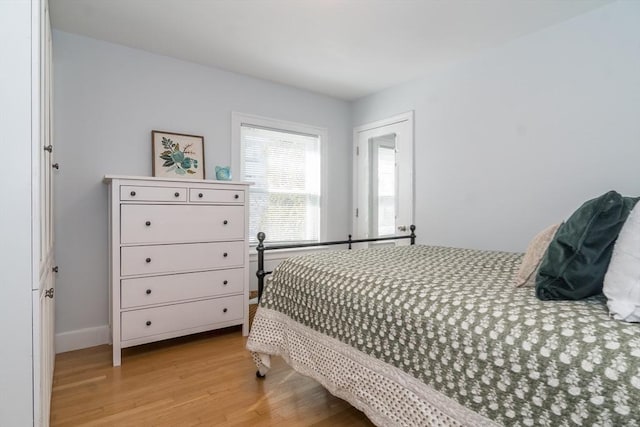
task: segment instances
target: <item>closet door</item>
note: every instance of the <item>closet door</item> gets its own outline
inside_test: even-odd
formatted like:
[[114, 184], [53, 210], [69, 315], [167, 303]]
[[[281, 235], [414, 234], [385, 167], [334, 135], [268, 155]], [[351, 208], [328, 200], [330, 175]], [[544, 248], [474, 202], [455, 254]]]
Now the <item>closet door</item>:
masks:
[[52, 137], [52, 43], [48, 4], [47, 0], [32, 3], [38, 7], [34, 7], [34, 22], [40, 22], [39, 28], [33, 30], [34, 48], [40, 53], [37, 57], [39, 61], [38, 89], [33, 96], [33, 108], [38, 113], [34, 115], [34, 135], [37, 140], [33, 142], [37, 155], [33, 160], [38, 172], [33, 178], [35, 210], [39, 213], [34, 216], [34, 274], [37, 278], [32, 285], [33, 344], [34, 426], [49, 426], [51, 393], [55, 357], [54, 338], [54, 321], [55, 275], [57, 271], [53, 250], [54, 244], [53, 209], [53, 180], [58, 167], [54, 160], [55, 150]]
[[51, 269], [41, 282], [42, 289], [33, 292], [34, 296], [33, 306], [38, 309], [34, 311], [34, 426], [49, 426], [54, 363], [55, 357], [53, 338], [54, 334], [54, 325], [53, 321], [54, 309], [55, 270]]
[[55, 148], [53, 143], [52, 94], [52, 39], [48, 3], [44, 0], [42, 4], [43, 10], [43, 35], [42, 40], [44, 48], [42, 65], [44, 77], [44, 82], [42, 95], [44, 108], [43, 121], [42, 127], [44, 128], [43, 143], [47, 148], [52, 147], [51, 151], [44, 151], [46, 160], [42, 172], [45, 179], [45, 184], [42, 190], [44, 201], [44, 217], [43, 226], [45, 233], [43, 244], [45, 252], [44, 282], [40, 292], [44, 295], [41, 309], [42, 313], [41, 335], [42, 349], [41, 366], [42, 388], [42, 406], [40, 410], [43, 421], [43, 426], [49, 426], [51, 396], [55, 358], [54, 334], [55, 314], [55, 278], [58, 267], [55, 267], [54, 250], [53, 197], [53, 181], [58, 170], [55, 160]]
[[40, 141], [41, 145], [40, 170], [40, 270], [41, 274], [51, 266], [53, 250], [53, 175], [59, 165], [54, 162], [55, 152], [52, 135], [52, 70], [51, 63], [52, 43], [47, 0], [42, 2], [41, 66], [40, 119]]

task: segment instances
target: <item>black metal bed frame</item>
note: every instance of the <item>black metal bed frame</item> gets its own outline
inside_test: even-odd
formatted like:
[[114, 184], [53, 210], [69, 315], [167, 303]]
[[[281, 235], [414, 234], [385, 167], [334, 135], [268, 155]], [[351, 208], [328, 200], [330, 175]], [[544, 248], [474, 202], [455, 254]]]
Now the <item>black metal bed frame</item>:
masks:
[[348, 249], [352, 250], [352, 244], [359, 243], [405, 239], [410, 239], [410, 244], [414, 246], [416, 237], [415, 232], [416, 226], [411, 224], [410, 228], [411, 234], [404, 236], [397, 236], [363, 239], [353, 239], [351, 234], [348, 235], [348, 240], [310, 243], [296, 244], [289, 244], [269, 246], [264, 246], [264, 241], [266, 236], [264, 232], [259, 232], [257, 236], [259, 243], [256, 248], [258, 255], [258, 268], [256, 274], [258, 281], [258, 302], [261, 299], [264, 287], [264, 278], [273, 272], [265, 272], [264, 267], [264, 252], [266, 251], [287, 249], [313, 247], [348, 244]]

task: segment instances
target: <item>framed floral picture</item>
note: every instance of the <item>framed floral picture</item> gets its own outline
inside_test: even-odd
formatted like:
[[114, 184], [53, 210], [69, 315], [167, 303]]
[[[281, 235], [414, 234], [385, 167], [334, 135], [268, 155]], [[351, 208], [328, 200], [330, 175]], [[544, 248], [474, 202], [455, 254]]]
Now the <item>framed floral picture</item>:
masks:
[[204, 162], [204, 138], [201, 136], [182, 134], [152, 130], [153, 177], [205, 179]]

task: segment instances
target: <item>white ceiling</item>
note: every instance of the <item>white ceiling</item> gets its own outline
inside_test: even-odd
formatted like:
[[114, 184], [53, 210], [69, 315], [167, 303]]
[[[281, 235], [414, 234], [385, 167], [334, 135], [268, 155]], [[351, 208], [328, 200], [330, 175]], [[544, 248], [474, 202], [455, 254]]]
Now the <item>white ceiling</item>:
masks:
[[484, 49], [490, 48], [596, 8], [612, 0], [50, 0], [53, 28], [281, 83], [348, 100], [352, 100], [413, 79]]

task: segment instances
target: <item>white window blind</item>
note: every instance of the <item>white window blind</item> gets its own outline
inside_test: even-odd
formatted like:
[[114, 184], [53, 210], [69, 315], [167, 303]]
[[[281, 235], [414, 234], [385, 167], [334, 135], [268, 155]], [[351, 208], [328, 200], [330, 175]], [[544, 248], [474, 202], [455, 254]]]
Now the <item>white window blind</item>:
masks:
[[249, 238], [251, 243], [257, 243], [256, 233], [263, 231], [270, 243], [311, 242], [320, 240], [320, 185], [321, 181], [320, 136], [301, 134], [284, 130], [270, 129], [242, 124], [240, 133], [243, 167], [243, 179], [255, 183], [250, 188], [250, 211]]

